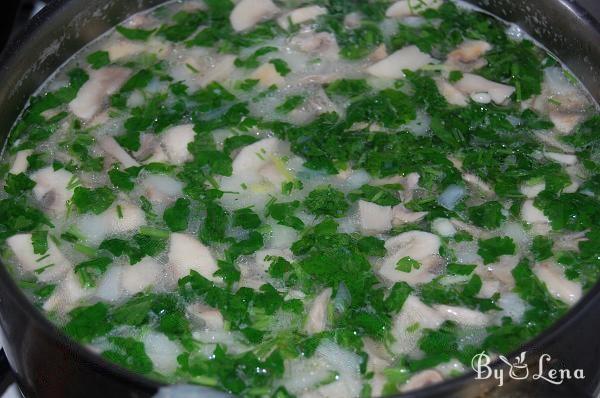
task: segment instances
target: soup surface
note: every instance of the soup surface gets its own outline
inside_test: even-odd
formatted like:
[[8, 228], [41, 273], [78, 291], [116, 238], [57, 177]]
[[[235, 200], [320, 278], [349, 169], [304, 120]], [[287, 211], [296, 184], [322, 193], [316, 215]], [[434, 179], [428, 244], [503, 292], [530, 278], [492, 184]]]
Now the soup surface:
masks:
[[464, 373], [475, 353], [506, 354], [550, 326], [595, 283], [600, 269], [600, 161], [597, 150], [600, 134], [600, 115], [572, 75], [516, 28], [460, 4], [435, 0], [273, 2], [269, 0], [206, 0], [170, 3], [130, 18], [75, 56], [32, 99], [12, 131], [4, 153], [0, 217], [2, 260], [32, 299], [63, 331], [105, 358], [141, 374], [166, 382], [200, 384], [247, 397], [371, 397], [412, 390]]

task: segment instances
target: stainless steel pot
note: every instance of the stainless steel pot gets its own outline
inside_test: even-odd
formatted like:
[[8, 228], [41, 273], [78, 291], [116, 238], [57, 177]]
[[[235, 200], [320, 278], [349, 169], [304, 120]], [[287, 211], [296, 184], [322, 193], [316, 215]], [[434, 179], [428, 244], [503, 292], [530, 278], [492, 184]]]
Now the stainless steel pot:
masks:
[[[4, 268], [0, 266], [0, 322], [6, 358], [0, 358], [0, 372], [6, 370], [7, 358], [22, 391], [26, 397], [151, 397], [160, 388], [160, 384], [127, 371], [96, 356], [64, 335], [41, 314], [25, 297]], [[64, 62], [86, 44], [131, 14], [158, 4], [163, 0], [56, 0], [33, 19], [30, 25], [5, 51], [0, 62], [0, 128], [2, 140], [6, 139], [8, 132], [30, 95]], [[592, 396], [600, 380], [600, 339], [597, 334], [600, 326], [600, 285], [596, 285], [563, 319], [550, 329], [522, 347], [528, 354], [527, 359], [536, 363], [542, 353], [550, 354], [554, 361], [546, 366], [571, 369], [582, 368], [587, 379], [557, 386], [542, 382], [510, 382], [505, 368], [505, 386], [497, 388], [497, 380], [475, 380], [472, 373], [424, 389], [406, 396], [421, 397], [463, 397], [520, 395], [525, 396], [561, 397]], [[600, 25], [576, 4], [568, 0], [472, 0], [471, 2], [507, 20], [518, 24], [563, 61], [585, 85], [596, 101], [600, 101]], [[494, 369], [502, 369], [501, 363], [495, 362]]]

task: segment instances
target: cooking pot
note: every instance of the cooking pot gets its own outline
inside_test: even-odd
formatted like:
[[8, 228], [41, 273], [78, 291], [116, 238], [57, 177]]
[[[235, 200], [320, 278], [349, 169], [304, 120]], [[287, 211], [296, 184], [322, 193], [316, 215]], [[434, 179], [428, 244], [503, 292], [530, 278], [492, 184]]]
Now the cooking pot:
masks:
[[[9, 369], [25, 397], [152, 397], [162, 387], [161, 383], [143, 377], [104, 360], [63, 334], [27, 299], [4, 267], [0, 266], [0, 325], [5, 355], [0, 356], [0, 371], [4, 377], [0, 384], [0, 388], [6, 387]], [[523, 351], [531, 374], [527, 380], [518, 381], [511, 378], [507, 365], [497, 359], [490, 366], [499, 376], [477, 379], [474, 372], [401, 396], [420, 397], [458, 397], [501, 396], [580, 397], [595, 396], [600, 379], [600, 284], [596, 284], [585, 297], [551, 328], [507, 357], [511, 360]], [[4, 143], [12, 125], [29, 98], [55, 70], [83, 46], [134, 13], [159, 4], [163, 0], [55, 0], [32, 19], [28, 27], [6, 49], [0, 61], [0, 137]], [[564, 62], [583, 83], [596, 101], [600, 101], [600, 25], [575, 3], [568, 0], [471, 0], [470, 2], [508, 21], [516, 23]], [[580, 369], [586, 379], [570, 379], [556, 385], [531, 375], [539, 372], [540, 356], [545, 373], [550, 368], [571, 370]]]

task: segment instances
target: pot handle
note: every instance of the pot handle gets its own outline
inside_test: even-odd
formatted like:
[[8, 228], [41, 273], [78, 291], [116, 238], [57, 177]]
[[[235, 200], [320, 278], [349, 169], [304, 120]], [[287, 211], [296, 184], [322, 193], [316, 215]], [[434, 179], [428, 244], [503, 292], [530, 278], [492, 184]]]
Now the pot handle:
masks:
[[0, 349], [0, 396], [2, 396], [6, 391], [14, 382], [14, 377], [7, 358], [5, 353], [3, 349]]

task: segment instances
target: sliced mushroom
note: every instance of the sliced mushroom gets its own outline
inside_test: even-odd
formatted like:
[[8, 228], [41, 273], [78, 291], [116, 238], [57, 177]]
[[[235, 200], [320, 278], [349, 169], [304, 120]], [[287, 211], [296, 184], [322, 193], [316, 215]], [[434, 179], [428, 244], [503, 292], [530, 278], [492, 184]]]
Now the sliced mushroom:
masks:
[[105, 67], [90, 73], [89, 79], [79, 90], [75, 99], [69, 103], [69, 109], [78, 117], [86, 121], [91, 120], [101, 109], [107, 97], [117, 91], [131, 74], [131, 70], [127, 68], [112, 66], [110, 67]]
[[182, 233], [171, 233], [170, 240], [168, 257], [169, 265], [175, 281], [188, 275], [192, 269], [209, 280], [218, 281], [222, 279], [213, 275], [218, 269], [216, 261], [213, 256], [208, 247], [204, 245], [194, 236]]
[[330, 288], [325, 288], [313, 301], [309, 309], [305, 326], [306, 332], [310, 335], [324, 331], [326, 327], [328, 318], [328, 308], [331, 297], [332, 289]]
[[33, 153], [34, 150], [28, 149], [26, 150], [22, 150], [18, 151], [9, 170], [9, 173], [14, 175], [26, 172], [29, 166], [27, 158]]
[[468, 73], [465, 73], [459, 81], [455, 83], [455, 87], [466, 94], [481, 93], [488, 93], [494, 103], [499, 104], [503, 103], [514, 93], [515, 89], [514, 87], [502, 84], [488, 80], [480, 76]]
[[413, 71], [417, 70], [426, 65], [433, 62], [434, 60], [430, 55], [420, 51], [418, 47], [411, 45], [396, 51], [386, 58], [368, 67], [367, 72], [376, 77], [392, 79], [403, 79], [405, 76], [403, 70], [407, 69]]
[[176, 179], [167, 175], [158, 175], [152, 174], [145, 177], [141, 183], [145, 197], [147, 197], [151, 202], [160, 203], [169, 202], [181, 196], [183, 189], [183, 183]]
[[493, 47], [488, 42], [480, 40], [468, 40], [464, 42], [457, 48], [448, 54], [447, 59], [453, 61], [465, 63], [469, 63], [477, 60]]
[[109, 54], [109, 59], [113, 62], [117, 61], [123, 58], [138, 54], [144, 51], [146, 47], [142, 44], [128, 40], [122, 39], [113, 42], [105, 49]]
[[73, 270], [70, 270], [54, 291], [43, 304], [43, 309], [46, 311], [56, 311], [63, 314], [68, 312], [82, 300], [92, 295], [94, 292], [94, 288], [84, 288]]
[[71, 199], [73, 192], [69, 187], [75, 180], [74, 175], [64, 169], [54, 170], [51, 166], [39, 170], [30, 177], [36, 184], [33, 189], [34, 196], [41, 203], [42, 207], [58, 215], [62, 215], [66, 213], [66, 202]]
[[433, 329], [437, 329], [444, 322], [444, 318], [435, 310], [429, 306], [425, 304], [415, 296], [411, 294], [406, 300], [400, 312], [394, 318], [391, 333], [395, 340], [390, 346], [391, 352], [398, 355], [414, 353], [418, 350], [418, 342], [422, 334], [422, 329], [426, 328]]
[[137, 166], [140, 164], [128, 154], [117, 142], [113, 137], [109, 136], [103, 136], [98, 139], [98, 143], [102, 150], [113, 157], [118, 161], [126, 168]]
[[230, 15], [230, 21], [231, 25], [236, 32], [247, 30], [253, 27], [260, 22], [269, 19], [279, 12], [279, 8], [270, 0], [242, 0], [236, 4]]
[[140, 292], [157, 283], [161, 274], [163, 266], [151, 257], [145, 256], [139, 263], [129, 266], [123, 267], [121, 283], [123, 288], [128, 294], [133, 295]]
[[416, 15], [426, 10], [431, 8], [436, 9], [442, 4], [442, 0], [401, 0], [396, 2], [389, 7], [386, 12], [386, 17], [395, 18], [402, 18], [407, 16]]
[[62, 253], [50, 238], [48, 241], [48, 249], [46, 253], [37, 255], [34, 251], [31, 234], [17, 234], [7, 239], [6, 242], [8, 246], [12, 251], [23, 269], [29, 273], [36, 273], [37, 279], [43, 282], [56, 281], [63, 277], [66, 272], [72, 268], [72, 264]]
[[586, 116], [582, 113], [571, 113], [558, 111], [550, 112], [548, 116], [554, 125], [555, 130], [562, 134], [570, 134], [574, 129]]
[[358, 204], [359, 212], [359, 216], [361, 231], [366, 234], [374, 234], [388, 232], [392, 227], [392, 206], [381, 206], [374, 203], [362, 200], [359, 200]]
[[277, 22], [282, 29], [288, 30], [290, 27], [290, 23], [294, 25], [298, 25], [310, 21], [315, 20], [319, 16], [327, 14], [327, 9], [323, 7], [314, 5], [316, 6], [309, 6], [298, 8], [282, 15], [282, 16], [277, 19]]
[[536, 264], [533, 270], [535, 274], [546, 286], [549, 292], [558, 299], [569, 305], [573, 305], [582, 297], [582, 288], [580, 284], [570, 280], [565, 277], [563, 268], [552, 261]]

